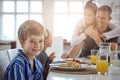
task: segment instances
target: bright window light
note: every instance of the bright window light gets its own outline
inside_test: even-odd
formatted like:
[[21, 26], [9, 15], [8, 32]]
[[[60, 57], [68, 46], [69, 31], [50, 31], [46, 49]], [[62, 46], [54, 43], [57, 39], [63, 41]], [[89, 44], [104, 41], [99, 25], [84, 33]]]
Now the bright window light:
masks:
[[56, 0], [55, 5], [54, 9], [55, 7], [55, 12], [67, 12], [68, 11], [67, 2], [65, 1], [57, 1]]
[[28, 2], [26, 1], [17, 1], [17, 12], [28, 12]]
[[81, 18], [83, 18], [83, 15], [81, 14], [76, 14], [78, 15], [72, 14], [71, 14], [69, 19], [69, 23], [71, 27], [69, 28], [73, 29], [74, 27]]
[[3, 1], [3, 12], [14, 12], [14, 2], [12, 1]]
[[17, 25], [16, 30], [16, 35], [18, 30], [18, 29], [22, 23], [26, 21], [27, 19], [28, 21], [28, 15], [19, 14], [18, 16], [17, 14], [16, 21], [16, 27]]
[[14, 15], [3, 15], [3, 27], [4, 25], [2, 32], [3, 30], [2, 34], [3, 36], [1, 37], [5, 40], [14, 40], [14, 29], [15, 31], [14, 24]]
[[42, 12], [42, 2], [40, 1], [31, 1], [31, 12]]
[[83, 3], [81, 2], [75, 2], [71, 1], [70, 4], [70, 12], [75, 12], [79, 13], [83, 12]]
[[43, 23], [43, 13], [42, 15], [43, 11], [42, 7], [43, 5], [42, 0], [4, 0], [0, 1], [1, 6], [0, 9], [0, 39], [3, 40], [16, 40], [17, 33], [18, 29], [22, 23], [29, 19], [35, 20], [41, 23]]
[[30, 17], [30, 19], [35, 20], [41, 23], [42, 25], [43, 23], [43, 19], [42, 15], [32, 14]]
[[54, 36], [62, 36], [63, 38], [69, 40], [67, 41], [71, 41], [72, 36], [74, 31], [74, 29], [77, 23], [83, 16], [83, 2], [79, 1], [55, 1], [54, 11], [55, 9], [54, 18], [54, 24], [53, 22], [54, 26], [54, 31], [53, 29], [54, 33]]
[[[54, 36], [62, 36], [65, 38], [65, 34], [66, 36], [67, 34], [68, 26], [67, 28], [68, 24], [68, 22], [67, 15], [55, 15], [54, 18], [54, 31], [53, 29], [54, 33]], [[63, 35], [64, 35], [64, 36], [63, 36]]]

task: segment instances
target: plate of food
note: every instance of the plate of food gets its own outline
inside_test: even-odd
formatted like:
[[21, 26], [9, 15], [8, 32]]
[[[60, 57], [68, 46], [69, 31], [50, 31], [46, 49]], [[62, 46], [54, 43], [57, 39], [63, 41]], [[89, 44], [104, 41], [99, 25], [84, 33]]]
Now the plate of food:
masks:
[[94, 67], [90, 67], [90, 65], [85, 63], [86, 62], [80, 62], [80, 60], [70, 59], [66, 60], [65, 61], [61, 63], [62, 62], [53, 64], [52, 65], [50, 69], [52, 72], [62, 73], [69, 74], [96, 74], [96, 69]]
[[51, 66], [54, 68], [58, 70], [71, 71], [84, 70], [86, 68], [82, 67], [82, 66], [79, 60], [73, 60], [75, 59], [71, 60], [65, 60], [65, 63], [59, 63]]

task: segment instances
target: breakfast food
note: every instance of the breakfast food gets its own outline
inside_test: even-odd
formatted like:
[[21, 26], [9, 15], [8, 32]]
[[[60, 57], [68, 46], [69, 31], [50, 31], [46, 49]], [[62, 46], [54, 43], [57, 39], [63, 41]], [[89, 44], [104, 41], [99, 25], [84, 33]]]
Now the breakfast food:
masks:
[[79, 68], [80, 66], [80, 61], [78, 60], [67, 60], [66, 63], [61, 64], [58, 66], [62, 67], [66, 67], [75, 68]]

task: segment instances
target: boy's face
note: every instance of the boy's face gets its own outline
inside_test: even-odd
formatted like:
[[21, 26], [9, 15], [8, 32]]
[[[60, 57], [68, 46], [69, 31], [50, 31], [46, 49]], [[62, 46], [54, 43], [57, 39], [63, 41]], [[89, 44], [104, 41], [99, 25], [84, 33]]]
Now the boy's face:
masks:
[[96, 16], [91, 9], [85, 9], [84, 12], [84, 18], [87, 25], [89, 25], [93, 24], [93, 23], [95, 20], [95, 16]]
[[21, 41], [21, 44], [23, 47], [25, 54], [31, 56], [35, 56], [39, 54], [41, 54], [39, 53], [43, 50], [44, 46], [44, 36], [40, 36], [36, 35], [38, 36], [35, 35], [32, 35], [28, 36], [28, 37], [25, 41]]

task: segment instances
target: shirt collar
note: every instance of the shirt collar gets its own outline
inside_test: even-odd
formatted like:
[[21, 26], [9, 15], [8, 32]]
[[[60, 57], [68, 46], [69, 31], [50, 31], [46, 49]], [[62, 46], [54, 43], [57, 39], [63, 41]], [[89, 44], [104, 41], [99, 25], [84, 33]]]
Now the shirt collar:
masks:
[[18, 55], [19, 55], [24, 58], [26, 63], [29, 64], [30, 64], [30, 62], [26, 55], [25, 54], [22, 49], [18, 49]]

